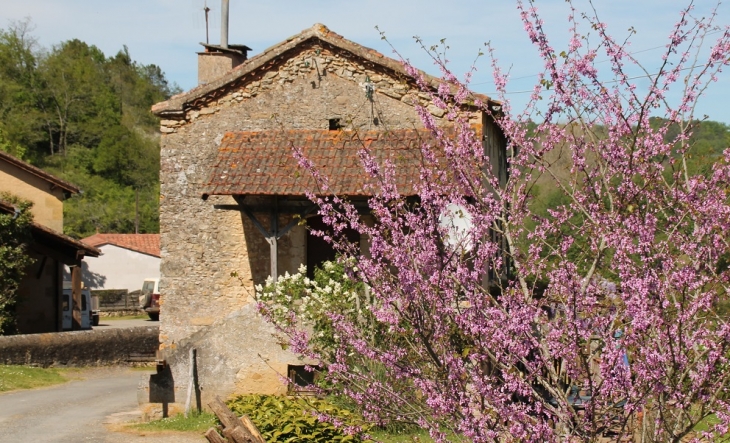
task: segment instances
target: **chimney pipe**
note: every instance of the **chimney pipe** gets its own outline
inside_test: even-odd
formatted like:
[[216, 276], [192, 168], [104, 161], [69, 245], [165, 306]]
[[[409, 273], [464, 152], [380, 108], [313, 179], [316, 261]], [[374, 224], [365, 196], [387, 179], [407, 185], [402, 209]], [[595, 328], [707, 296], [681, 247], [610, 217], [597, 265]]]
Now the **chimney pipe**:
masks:
[[223, 48], [228, 48], [228, 38], [229, 16], [229, 0], [222, 0], [221, 9], [221, 37], [220, 46]]

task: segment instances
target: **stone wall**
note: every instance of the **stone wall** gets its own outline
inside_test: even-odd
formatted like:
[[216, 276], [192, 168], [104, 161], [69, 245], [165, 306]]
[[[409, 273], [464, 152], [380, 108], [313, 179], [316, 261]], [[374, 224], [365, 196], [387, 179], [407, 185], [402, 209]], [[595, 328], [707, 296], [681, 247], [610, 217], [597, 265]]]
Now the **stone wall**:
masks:
[[[413, 85], [373, 66], [360, 66], [356, 58], [333, 52], [325, 47], [312, 46], [303, 48], [249, 81], [231, 87], [226, 95], [188, 110], [177, 120], [162, 120], [160, 229], [161, 233], [161, 319], [160, 348], [171, 363], [171, 374], [177, 386], [187, 386], [187, 365], [178, 363], [182, 347], [193, 346], [204, 350], [198, 361], [201, 369], [211, 373], [205, 389], [222, 394], [237, 392], [275, 392], [283, 386], [279, 374], [285, 373], [286, 364], [299, 364], [296, 356], [284, 352], [252, 305], [253, 288], [270, 274], [269, 245], [250, 220], [237, 211], [216, 210], [215, 205], [235, 205], [233, 197], [211, 196], [206, 202], [200, 197], [225, 132], [303, 129], [328, 129], [330, 119], [338, 118], [345, 128], [379, 129], [423, 127], [413, 105], [422, 104], [438, 117], [443, 113], [428, 103], [426, 95], [417, 93]], [[295, 272], [306, 259], [306, 230], [298, 225], [278, 242], [279, 274]], [[261, 364], [267, 349], [276, 354], [275, 364]], [[375, 86], [371, 101], [366, 93], [366, 82]], [[263, 226], [268, 226], [268, 214], [256, 214]], [[278, 226], [285, 226], [293, 216], [282, 215]], [[474, 114], [475, 123], [481, 123], [480, 116]]]
[[158, 345], [158, 327], [135, 327], [127, 328], [20, 335], [0, 337], [0, 364], [51, 366], [78, 366], [123, 364], [130, 361], [130, 356], [145, 355], [154, 355]]
[[175, 410], [183, 410], [189, 381], [190, 365], [190, 349], [195, 349], [195, 403], [207, 406], [217, 395], [227, 399], [233, 392], [240, 394], [251, 393], [286, 394], [287, 387], [281, 378], [287, 375], [288, 364], [301, 365], [309, 363], [295, 358], [274, 340], [274, 328], [257, 315], [255, 304], [248, 304], [241, 309], [222, 318], [187, 338], [177, 343], [176, 352], [168, 354], [165, 368], [152, 378], [146, 392], [138, 398], [145, 414], [155, 415], [153, 411], [162, 407], [161, 403], [151, 391], [167, 391], [165, 398], [169, 400], [169, 407]]

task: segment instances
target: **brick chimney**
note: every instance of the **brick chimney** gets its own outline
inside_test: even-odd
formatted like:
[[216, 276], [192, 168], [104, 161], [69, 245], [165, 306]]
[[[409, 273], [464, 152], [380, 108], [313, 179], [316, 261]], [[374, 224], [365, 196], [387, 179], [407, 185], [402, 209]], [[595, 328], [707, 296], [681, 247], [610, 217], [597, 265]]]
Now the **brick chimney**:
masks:
[[222, 76], [232, 69], [243, 63], [247, 58], [247, 52], [252, 49], [244, 45], [228, 45], [228, 48], [200, 43], [206, 50], [198, 53], [198, 82], [200, 85], [209, 83], [214, 80]]
[[229, 0], [222, 0], [221, 15], [221, 42], [219, 46], [201, 43], [205, 50], [198, 53], [198, 82], [200, 85], [209, 83], [214, 80], [220, 77], [241, 64], [247, 59], [247, 52], [252, 49], [244, 45], [228, 45], [228, 38], [229, 8]]

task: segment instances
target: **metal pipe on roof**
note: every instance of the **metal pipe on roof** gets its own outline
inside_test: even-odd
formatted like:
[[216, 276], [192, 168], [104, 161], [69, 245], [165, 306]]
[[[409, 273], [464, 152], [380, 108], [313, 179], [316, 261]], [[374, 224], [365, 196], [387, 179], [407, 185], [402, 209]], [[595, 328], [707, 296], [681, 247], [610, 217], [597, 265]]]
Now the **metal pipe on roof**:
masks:
[[220, 46], [223, 48], [228, 48], [228, 38], [229, 16], [229, 0], [222, 0], [221, 9], [221, 37]]

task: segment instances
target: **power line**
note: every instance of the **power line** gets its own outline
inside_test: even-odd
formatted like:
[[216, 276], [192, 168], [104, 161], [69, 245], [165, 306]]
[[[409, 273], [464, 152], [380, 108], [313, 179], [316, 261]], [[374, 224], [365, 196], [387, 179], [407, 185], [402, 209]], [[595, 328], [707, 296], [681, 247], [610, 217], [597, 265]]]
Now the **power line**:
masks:
[[[653, 77], [659, 75], [660, 71], [652, 74], [645, 74], [637, 76], [631, 77], [627, 77], [625, 81], [645, 78], [653, 79]], [[524, 91], [505, 92], [505, 95], [519, 94], [526, 93], [531, 93], [535, 90], [526, 90]], [[695, 65], [678, 70], [680, 72], [689, 70], [697, 67], [706, 66], [701, 64], [699, 65]], [[610, 84], [619, 83], [620, 80], [613, 80], [609, 81], [602, 82], [602, 84]], [[487, 95], [492, 94], [488, 92]], [[498, 94], [496, 91], [494, 94]]]
[[[628, 53], [629, 55], [633, 55], [651, 51], [659, 49], [666, 48], [666, 45], [662, 45], [653, 47], [640, 50]], [[532, 74], [523, 76], [511, 78], [510, 80], [518, 80], [538, 77], [539, 74]], [[708, 36], [714, 34], [725, 31], [722, 29], [711, 31], [704, 35]], [[483, 82], [473, 83], [470, 85], [479, 85], [491, 83], [495, 82], [492, 80], [488, 80]], [[593, 63], [596, 64], [600, 64], [605, 63], [611, 61], [611, 59], [606, 59]], [[514, 94], [528, 92], [533, 92], [531, 91], [520, 91], [512, 93]]]

